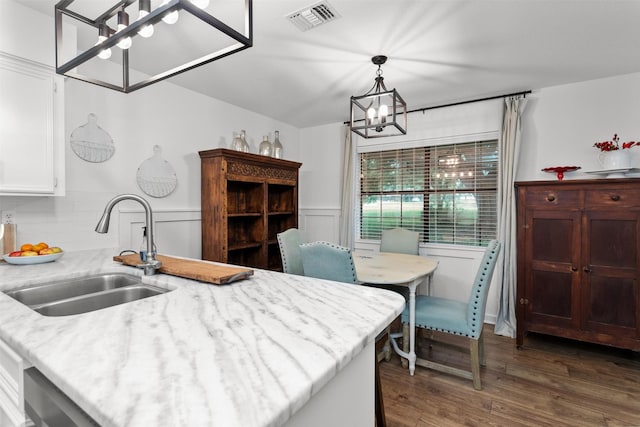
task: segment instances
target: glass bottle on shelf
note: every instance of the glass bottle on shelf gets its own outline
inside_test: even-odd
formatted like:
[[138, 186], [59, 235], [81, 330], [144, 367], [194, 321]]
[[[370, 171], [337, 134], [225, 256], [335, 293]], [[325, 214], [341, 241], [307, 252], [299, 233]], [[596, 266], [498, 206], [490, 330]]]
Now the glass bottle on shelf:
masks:
[[249, 150], [249, 146], [246, 140], [246, 134], [245, 130], [241, 130], [240, 139], [241, 137], [242, 143], [242, 151], [247, 153], [251, 150]]
[[261, 155], [266, 156], [272, 156], [272, 145], [268, 139], [268, 135], [264, 135], [262, 141], [259, 146], [259, 151], [257, 152]]
[[244, 151], [243, 142], [243, 141], [239, 134], [234, 133], [234, 137], [231, 144], [231, 149], [237, 151]]
[[277, 129], [275, 132], [275, 138], [273, 144], [272, 152], [272, 156], [276, 158], [281, 159], [283, 158], [283, 147], [279, 139], [279, 132]]

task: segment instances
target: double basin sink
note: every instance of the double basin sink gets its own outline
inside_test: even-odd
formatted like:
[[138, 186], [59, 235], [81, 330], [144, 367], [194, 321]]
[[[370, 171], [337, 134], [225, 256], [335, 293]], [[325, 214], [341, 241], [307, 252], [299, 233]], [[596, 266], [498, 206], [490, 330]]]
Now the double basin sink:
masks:
[[142, 299], [169, 292], [169, 290], [142, 283], [141, 278], [137, 276], [120, 273], [103, 274], [70, 279], [9, 291], [5, 294], [45, 316], [64, 316], [85, 313]]

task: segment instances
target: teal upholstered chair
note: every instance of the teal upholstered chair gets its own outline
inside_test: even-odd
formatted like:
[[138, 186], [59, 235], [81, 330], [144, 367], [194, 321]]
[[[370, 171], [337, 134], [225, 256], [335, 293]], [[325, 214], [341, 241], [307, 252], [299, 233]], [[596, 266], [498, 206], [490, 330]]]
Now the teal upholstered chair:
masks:
[[[469, 339], [471, 362], [471, 372], [422, 359], [416, 361], [417, 365], [460, 376], [473, 380], [474, 389], [481, 390], [480, 370], [480, 365], [484, 365], [484, 358], [482, 334], [488, 292], [500, 249], [500, 243], [493, 239], [488, 245], [486, 249], [475, 278], [468, 301], [464, 302], [429, 296], [417, 295], [415, 307], [415, 327], [466, 337]], [[406, 307], [402, 315], [403, 329], [403, 343], [409, 343], [409, 311]]]
[[349, 248], [336, 245], [328, 242], [318, 241], [319, 242], [308, 243], [300, 245], [300, 250], [303, 268], [305, 276], [331, 280], [348, 283], [357, 284], [358, 282], [351, 252]]
[[[395, 228], [382, 231], [380, 247], [380, 252], [401, 253], [401, 254], [418, 255], [419, 253], [419, 232], [412, 231], [401, 228]], [[391, 290], [401, 294], [407, 302], [409, 298], [409, 290], [406, 286], [390, 285], [376, 285], [375, 287]], [[428, 283], [429, 287], [428, 292], [430, 295], [430, 286], [431, 280], [429, 279]]]
[[306, 242], [305, 234], [297, 228], [291, 228], [283, 232], [277, 234], [277, 238], [279, 246], [284, 273], [300, 275], [304, 275], [304, 273], [300, 251], [300, 245]]
[[393, 228], [395, 229], [383, 230], [382, 232], [380, 248], [380, 252], [388, 252], [418, 255], [419, 251], [419, 233], [417, 232], [401, 228]]

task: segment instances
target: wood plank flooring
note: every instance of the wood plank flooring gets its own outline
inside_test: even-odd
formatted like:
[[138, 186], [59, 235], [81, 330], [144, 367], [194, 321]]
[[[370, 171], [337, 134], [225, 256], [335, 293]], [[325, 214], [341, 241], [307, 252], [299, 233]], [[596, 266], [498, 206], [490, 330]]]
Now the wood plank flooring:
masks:
[[[515, 340], [493, 334], [493, 325], [485, 325], [485, 348], [487, 363], [481, 374], [483, 390], [475, 391], [471, 381], [419, 367], [413, 377], [401, 366], [399, 357], [394, 354], [389, 362], [380, 362], [380, 372], [386, 416], [388, 427], [459, 426], [640, 426], [640, 353], [540, 335], [531, 334], [526, 338], [524, 349], [516, 349]], [[447, 345], [419, 338], [418, 355], [428, 357], [467, 369], [469, 361], [465, 341], [434, 334], [434, 340], [445, 341]], [[450, 345], [464, 344], [465, 352], [459, 352]]]

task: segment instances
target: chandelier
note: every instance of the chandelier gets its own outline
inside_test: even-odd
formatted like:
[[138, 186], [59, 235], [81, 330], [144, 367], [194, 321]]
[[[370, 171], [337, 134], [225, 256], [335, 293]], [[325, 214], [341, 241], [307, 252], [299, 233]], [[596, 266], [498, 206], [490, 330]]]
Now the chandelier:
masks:
[[371, 138], [391, 136], [406, 134], [407, 121], [406, 117], [407, 111], [405, 102], [395, 88], [389, 91], [385, 86], [381, 67], [387, 60], [387, 56], [379, 55], [372, 58], [373, 64], [378, 66], [374, 85], [365, 95], [351, 96], [351, 116], [350, 127], [353, 132], [365, 138]]
[[55, 5], [56, 73], [105, 87], [128, 93], [248, 48], [252, 46], [252, 0], [231, 0], [215, 5], [215, 17], [209, 9], [209, 0], [112, 0], [110, 5], [104, 6], [110, 0], [61, 0]]

